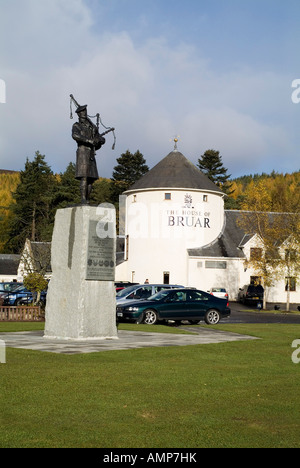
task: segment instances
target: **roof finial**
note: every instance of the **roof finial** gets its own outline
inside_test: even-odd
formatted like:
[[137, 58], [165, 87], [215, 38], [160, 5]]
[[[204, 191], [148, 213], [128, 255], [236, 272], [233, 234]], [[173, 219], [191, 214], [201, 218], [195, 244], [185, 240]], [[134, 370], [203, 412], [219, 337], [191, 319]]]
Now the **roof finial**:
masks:
[[178, 150], [177, 146], [177, 142], [179, 141], [180, 136], [178, 135], [176, 136], [175, 136], [173, 140], [174, 142], [174, 151], [177, 151]]

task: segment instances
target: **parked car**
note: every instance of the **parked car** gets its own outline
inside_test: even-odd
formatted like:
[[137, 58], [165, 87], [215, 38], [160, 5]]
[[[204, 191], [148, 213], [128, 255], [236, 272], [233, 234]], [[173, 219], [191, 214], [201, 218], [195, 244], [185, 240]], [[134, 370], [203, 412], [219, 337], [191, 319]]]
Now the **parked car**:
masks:
[[228, 301], [213, 296], [203, 291], [189, 288], [179, 288], [181, 289], [163, 290], [145, 300], [136, 301], [132, 301], [128, 304], [124, 303], [118, 304], [116, 309], [117, 321], [129, 321], [137, 323], [155, 324], [159, 321], [172, 320], [179, 323], [183, 320], [187, 320], [191, 323], [195, 324], [204, 319], [207, 324], [217, 324], [221, 318], [229, 316], [231, 312], [229, 306]]
[[12, 282], [2, 282], [4, 283], [0, 283], [0, 305], [1, 307], [4, 303], [4, 300], [7, 294], [7, 293], [11, 292], [17, 288], [17, 287], [22, 286], [22, 283]]
[[139, 285], [130, 286], [120, 291], [116, 294], [116, 298], [117, 304], [131, 300], [139, 300], [146, 299], [163, 289], [184, 288], [180, 285], [154, 284], [142, 284], [144, 285], [139, 284]]
[[116, 292], [117, 292], [126, 288], [127, 287], [131, 286], [132, 285], [136, 285], [139, 283], [134, 283], [123, 281], [125, 282], [120, 281], [122, 282], [115, 282], [115, 284]]
[[[35, 298], [34, 298], [33, 294], [22, 285], [10, 292], [6, 293], [6, 294], [3, 298], [4, 300], [3, 305], [13, 306], [31, 304], [33, 303]], [[42, 291], [40, 300], [41, 304], [45, 304], [46, 302], [46, 296], [47, 292], [46, 291]]]
[[228, 294], [225, 288], [217, 287], [213, 287], [215, 288], [211, 288], [208, 292], [212, 295], [216, 297], [222, 298], [224, 299], [228, 299]]
[[251, 285], [246, 285], [242, 288], [239, 289], [238, 300], [240, 302], [244, 304], [256, 304], [263, 301], [264, 293], [264, 289], [261, 285], [257, 285], [249, 284]]
[[13, 291], [15, 289], [20, 286], [22, 286], [23, 283], [13, 282], [3, 282], [1, 283], [0, 284], [0, 292], [1, 294], [7, 292]]

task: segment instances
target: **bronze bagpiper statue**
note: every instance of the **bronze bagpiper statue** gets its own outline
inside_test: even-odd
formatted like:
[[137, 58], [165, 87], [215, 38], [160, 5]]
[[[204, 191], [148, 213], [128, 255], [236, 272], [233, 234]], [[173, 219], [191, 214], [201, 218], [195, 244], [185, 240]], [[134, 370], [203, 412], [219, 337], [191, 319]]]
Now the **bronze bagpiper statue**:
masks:
[[[95, 156], [97, 150], [101, 148], [105, 143], [104, 135], [110, 132], [114, 132], [114, 128], [109, 128], [101, 134], [99, 132], [99, 122], [100, 118], [99, 114], [96, 114], [97, 120], [97, 125], [95, 125], [87, 113], [87, 105], [79, 105], [71, 93], [71, 107], [73, 102], [77, 107], [76, 111], [79, 120], [72, 126], [72, 138], [76, 141], [78, 146], [76, 156], [76, 172], [75, 177], [80, 180], [81, 200], [81, 204], [88, 204], [92, 188], [92, 184], [99, 178]], [[71, 119], [72, 117], [72, 106], [71, 108]], [[114, 141], [113, 150], [116, 143]]]

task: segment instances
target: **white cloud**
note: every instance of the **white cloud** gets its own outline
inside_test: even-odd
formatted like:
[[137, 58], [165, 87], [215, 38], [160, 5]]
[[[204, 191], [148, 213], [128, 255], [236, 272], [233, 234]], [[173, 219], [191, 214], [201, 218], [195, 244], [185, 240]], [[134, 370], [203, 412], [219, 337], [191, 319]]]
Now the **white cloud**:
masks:
[[[282, 114], [288, 115], [288, 106], [291, 106], [289, 81], [285, 92], [286, 77], [242, 68], [224, 74], [211, 69], [209, 59], [189, 44], [171, 45], [163, 38], [151, 38], [137, 45], [128, 32], [109, 34], [96, 31], [90, 11], [82, 0], [23, 1], [11, 0], [3, 11], [0, 38], [9, 37], [7, 49], [2, 53], [0, 77], [5, 80], [7, 104], [0, 104], [1, 131], [0, 136], [0, 168], [23, 169], [26, 156], [32, 158], [36, 150], [46, 154], [46, 159], [55, 171], [63, 171], [71, 160], [75, 160], [76, 144], [71, 138], [71, 128], [73, 121], [69, 121], [69, 94], [72, 93], [81, 104], [88, 104], [89, 114], [100, 113], [105, 125], [116, 127], [117, 143], [115, 152], [111, 152], [112, 136], [107, 136], [107, 143], [98, 153], [99, 173], [109, 178], [118, 156], [128, 149], [133, 152], [140, 149], [151, 167], [173, 149], [170, 140], [176, 133], [182, 136], [178, 148], [194, 162], [208, 147], [221, 151], [224, 164], [232, 174], [234, 170], [256, 172], [267, 163], [273, 169], [271, 157], [277, 158], [285, 151], [293, 152], [293, 143], [288, 136], [287, 118], [280, 120]], [[15, 14], [16, 2], [20, 8], [13, 35], [9, 21]]]

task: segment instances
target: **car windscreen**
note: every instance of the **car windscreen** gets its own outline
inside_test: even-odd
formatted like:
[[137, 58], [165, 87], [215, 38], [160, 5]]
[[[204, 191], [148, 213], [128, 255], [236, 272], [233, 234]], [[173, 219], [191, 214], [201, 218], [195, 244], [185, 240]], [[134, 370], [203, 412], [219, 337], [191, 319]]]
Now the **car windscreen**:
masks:
[[18, 283], [0, 283], [0, 291], [9, 292], [14, 290], [19, 287], [20, 287], [20, 284]]
[[137, 289], [136, 285], [132, 286], [130, 286], [121, 290], [117, 292], [116, 297], [121, 297], [125, 296], [129, 294], [133, 291]]
[[25, 292], [29, 292], [25, 287], [21, 285], [22, 286], [20, 286], [16, 288], [12, 291], [10, 292], [12, 293], [16, 294], [14, 293]]

